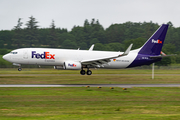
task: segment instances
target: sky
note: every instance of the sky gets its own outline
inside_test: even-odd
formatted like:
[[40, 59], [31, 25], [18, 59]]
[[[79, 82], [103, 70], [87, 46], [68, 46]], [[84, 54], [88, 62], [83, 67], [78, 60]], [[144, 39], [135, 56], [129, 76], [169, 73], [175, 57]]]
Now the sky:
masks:
[[170, 21], [173, 23], [174, 27], [180, 27], [180, 0], [0, 0], [0, 30], [10, 30], [14, 28], [17, 24], [18, 18], [22, 18], [23, 25], [22, 28], [24, 28], [28, 20], [29, 22], [29, 17], [32, 16], [38, 21], [38, 25], [42, 28], [49, 28], [53, 19], [57, 28], [65, 28], [70, 31], [75, 26], [83, 26], [85, 19], [88, 19], [89, 23], [94, 17], [95, 20], [99, 20], [100, 24], [106, 29], [113, 24], [121, 24], [129, 21], [134, 22], [148, 22], [152, 21], [153, 23], [157, 23], [160, 25], [166, 23]]

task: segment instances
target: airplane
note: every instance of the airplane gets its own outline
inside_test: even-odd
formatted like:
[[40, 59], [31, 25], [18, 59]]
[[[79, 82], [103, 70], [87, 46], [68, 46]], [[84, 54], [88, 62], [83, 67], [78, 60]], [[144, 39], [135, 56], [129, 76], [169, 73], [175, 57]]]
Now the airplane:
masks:
[[[92, 72], [89, 68], [104, 68], [115, 69], [128, 68], [145, 65], [149, 65], [153, 63], [161, 60], [162, 58], [168, 56], [166, 55], [161, 55], [161, 51], [165, 38], [168, 28], [168, 24], [162, 24], [156, 31], [146, 42], [143, 46], [138, 49], [132, 50], [131, 49], [133, 44], [130, 45], [125, 52], [121, 52], [101, 51], [97, 51], [93, 50], [94, 46], [94, 44], [91, 46], [89, 50], [80, 50], [79, 48], [75, 50], [67, 49], [63, 49], [41, 48], [24, 48], [16, 49], [7, 54], [3, 56], [3, 60], [4, 59], [10, 62], [14, 65], [19, 66], [18, 70], [20, 71], [22, 70], [21, 65], [25, 64], [32, 65], [49, 65], [54, 66], [55, 69], [74, 70], [80, 70], [80, 74], [83, 75], [87, 74], [91, 76]], [[87, 68], [87, 71], [84, 70], [84, 68]]]

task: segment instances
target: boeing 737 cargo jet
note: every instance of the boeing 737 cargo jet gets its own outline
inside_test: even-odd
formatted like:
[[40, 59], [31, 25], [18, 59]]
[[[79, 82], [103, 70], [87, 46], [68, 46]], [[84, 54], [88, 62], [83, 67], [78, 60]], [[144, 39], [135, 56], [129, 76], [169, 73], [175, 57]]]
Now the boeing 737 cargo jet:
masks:
[[[72, 70], [81, 70], [79, 74], [84, 75], [86, 74], [91, 76], [92, 72], [89, 68], [108, 68], [113, 69], [128, 68], [145, 65], [150, 65], [150, 64], [161, 60], [164, 56], [160, 54], [165, 38], [168, 29], [168, 25], [167, 24], [163, 24], [147, 41], [141, 48], [133, 50], [131, 50], [132, 44], [129, 46], [125, 52], [119, 52], [101, 51], [97, 51], [93, 50], [94, 45], [88, 50], [81, 50], [77, 49], [77, 50], [62, 49], [40, 48], [23, 48], [14, 50], [11, 52], [3, 56], [3, 59], [13, 63], [13, 65], [15, 65], [19, 66], [18, 70], [21, 71], [21, 65], [23, 64], [34, 65], [50, 65], [55, 66], [53, 67], [57, 69]], [[87, 71], [84, 70], [84, 68], [87, 68]]]

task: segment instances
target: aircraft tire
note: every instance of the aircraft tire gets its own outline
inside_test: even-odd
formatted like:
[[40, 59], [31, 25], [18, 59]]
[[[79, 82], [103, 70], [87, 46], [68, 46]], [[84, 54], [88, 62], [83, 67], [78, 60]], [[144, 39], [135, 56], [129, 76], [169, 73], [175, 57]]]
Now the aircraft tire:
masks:
[[85, 70], [81, 70], [80, 73], [81, 75], [85, 75]]
[[89, 69], [87, 72], [87, 75], [91, 75], [92, 73], [91, 69], [90, 71]]
[[23, 68], [18, 68], [18, 71], [21, 71], [22, 69]]

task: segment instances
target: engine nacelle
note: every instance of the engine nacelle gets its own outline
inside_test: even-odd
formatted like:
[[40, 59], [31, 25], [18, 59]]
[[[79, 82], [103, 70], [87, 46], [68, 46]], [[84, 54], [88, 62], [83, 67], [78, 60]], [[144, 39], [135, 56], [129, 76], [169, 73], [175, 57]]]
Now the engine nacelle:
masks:
[[67, 62], [64, 62], [64, 67], [63, 65], [64, 69], [71, 70], [80, 70], [82, 66], [80, 62], [69, 61], [65, 61]]

